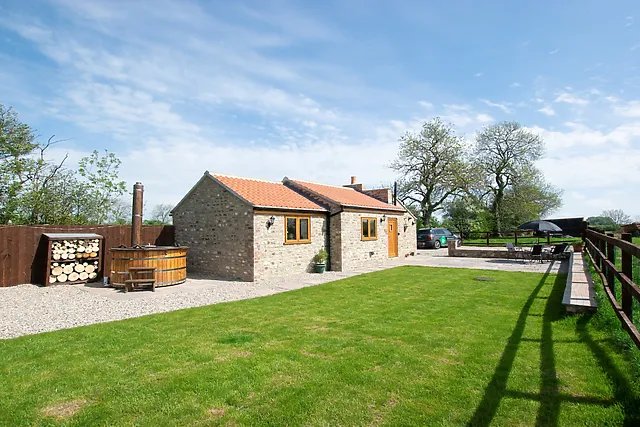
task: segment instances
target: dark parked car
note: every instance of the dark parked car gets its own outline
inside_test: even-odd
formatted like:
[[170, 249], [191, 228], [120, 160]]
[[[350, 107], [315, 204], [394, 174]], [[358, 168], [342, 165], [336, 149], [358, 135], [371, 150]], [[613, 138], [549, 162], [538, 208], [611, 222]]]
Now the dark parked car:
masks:
[[417, 233], [417, 246], [419, 249], [432, 248], [438, 249], [447, 246], [447, 239], [454, 238], [456, 239], [456, 245], [461, 245], [461, 239], [459, 235], [455, 234], [444, 228], [425, 228], [423, 229], [419, 229]]

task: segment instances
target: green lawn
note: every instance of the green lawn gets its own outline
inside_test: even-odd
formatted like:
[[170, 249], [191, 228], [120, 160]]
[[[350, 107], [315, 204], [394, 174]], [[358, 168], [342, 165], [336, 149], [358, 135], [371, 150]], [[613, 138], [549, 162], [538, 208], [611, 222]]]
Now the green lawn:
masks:
[[[420, 267], [401, 267], [277, 295], [2, 341], [0, 345], [0, 425], [440, 425], [576, 425], [638, 425], [640, 418], [640, 388], [637, 367], [610, 337], [597, 315], [564, 318], [561, 302], [566, 276]], [[492, 281], [476, 281], [475, 277], [487, 277]]]

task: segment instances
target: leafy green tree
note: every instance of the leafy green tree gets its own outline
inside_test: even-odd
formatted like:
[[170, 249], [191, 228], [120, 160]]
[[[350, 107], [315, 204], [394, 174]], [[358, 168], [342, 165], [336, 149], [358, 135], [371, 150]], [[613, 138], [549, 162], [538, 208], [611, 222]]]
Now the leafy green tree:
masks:
[[482, 208], [475, 201], [468, 197], [460, 197], [448, 203], [445, 212], [445, 226], [463, 234], [463, 235], [467, 235], [472, 231], [476, 230], [479, 216], [479, 212]]
[[531, 166], [527, 168], [523, 168], [512, 186], [506, 189], [503, 201], [501, 206], [502, 218], [504, 230], [515, 230], [521, 224], [529, 221], [546, 217], [547, 215], [556, 210], [562, 205], [562, 191], [545, 182], [541, 172]]
[[[544, 152], [544, 142], [540, 136], [531, 132], [516, 122], [503, 122], [493, 125], [487, 126], [477, 134], [475, 149], [476, 167], [485, 173], [484, 186], [487, 190], [485, 195], [489, 197], [488, 207], [494, 219], [493, 230], [499, 232], [505, 230], [510, 226], [508, 216], [512, 217], [511, 222], [515, 221], [515, 212], [511, 212], [515, 203], [509, 201], [505, 202], [505, 198], [517, 199], [521, 201], [526, 194], [518, 190], [519, 187], [526, 187], [530, 184], [531, 172], [535, 171], [541, 178], [541, 173], [534, 168], [534, 163], [541, 158]], [[536, 182], [538, 189], [551, 189], [540, 177]]]
[[419, 133], [412, 133], [408, 132], [400, 138], [400, 145], [398, 155], [391, 166], [401, 177], [398, 188], [400, 200], [406, 203], [415, 205], [419, 210], [422, 224], [431, 224], [433, 214], [443, 209], [448, 201], [456, 195], [461, 193], [467, 181], [468, 167], [465, 157], [465, 149], [464, 140], [456, 135], [451, 125], [444, 124], [439, 117], [424, 123]]
[[90, 222], [100, 224], [105, 223], [110, 216], [115, 212], [116, 206], [121, 196], [126, 193], [125, 182], [119, 179], [119, 169], [121, 162], [114, 154], [107, 151], [102, 155], [95, 149], [90, 156], [84, 157], [79, 161], [78, 173], [84, 183], [84, 187], [87, 192], [87, 200], [84, 201], [85, 211], [84, 213]]

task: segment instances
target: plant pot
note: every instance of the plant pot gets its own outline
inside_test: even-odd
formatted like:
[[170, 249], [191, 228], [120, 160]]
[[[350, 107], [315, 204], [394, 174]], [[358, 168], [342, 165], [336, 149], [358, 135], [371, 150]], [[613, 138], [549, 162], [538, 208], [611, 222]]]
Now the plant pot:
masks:
[[574, 252], [582, 252], [583, 249], [583, 245], [581, 244], [574, 244], [573, 246]]
[[326, 266], [326, 264], [315, 264], [315, 272], [318, 273], [324, 273]]

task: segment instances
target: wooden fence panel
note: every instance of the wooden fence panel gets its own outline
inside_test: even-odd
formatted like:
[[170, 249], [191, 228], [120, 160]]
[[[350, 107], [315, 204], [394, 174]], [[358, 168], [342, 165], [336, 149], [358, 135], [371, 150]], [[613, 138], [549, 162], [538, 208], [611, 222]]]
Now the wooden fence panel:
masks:
[[[130, 246], [131, 242], [131, 226], [127, 225], [123, 226], [104, 225], [94, 226], [18, 226], [9, 225], [0, 227], [0, 287], [13, 286], [28, 283], [42, 283], [44, 268], [46, 261], [46, 246], [42, 237], [42, 233], [95, 233], [104, 236], [103, 260], [102, 271], [106, 271], [109, 267], [111, 262], [109, 247]], [[142, 244], [150, 244], [166, 246], [171, 246], [175, 244], [173, 226], [142, 226]]]
[[[611, 304], [617, 317], [620, 321], [622, 327], [628, 334], [637, 347], [640, 348], [640, 333], [633, 321], [634, 316], [633, 309], [633, 298], [640, 303], [640, 287], [633, 280], [632, 262], [634, 257], [640, 259], [640, 246], [634, 244], [629, 241], [631, 236], [627, 234], [620, 239], [608, 234], [602, 234], [597, 230], [589, 228], [585, 230], [585, 237], [586, 249], [598, 274], [602, 280], [605, 293]], [[622, 305], [616, 298], [614, 277], [620, 282], [622, 289], [621, 295]], [[616, 248], [620, 249], [622, 256], [622, 270], [617, 269], [615, 253]]]

